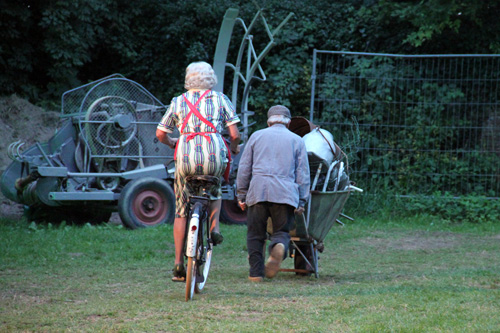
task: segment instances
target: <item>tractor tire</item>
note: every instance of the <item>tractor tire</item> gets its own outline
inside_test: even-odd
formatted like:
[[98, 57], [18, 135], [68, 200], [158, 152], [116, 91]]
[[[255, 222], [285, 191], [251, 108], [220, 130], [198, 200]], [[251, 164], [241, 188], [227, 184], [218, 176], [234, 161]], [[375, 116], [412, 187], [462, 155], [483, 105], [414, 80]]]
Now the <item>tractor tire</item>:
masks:
[[130, 181], [122, 190], [118, 203], [118, 211], [123, 224], [126, 228], [133, 229], [157, 226], [165, 223], [172, 224], [174, 219], [175, 209], [175, 195], [170, 185], [164, 180], [151, 177], [146, 177]]
[[233, 225], [246, 225], [247, 221], [247, 211], [242, 211], [239, 206], [236, 198], [232, 200], [222, 200], [221, 210], [220, 215], [220, 221], [226, 224]]

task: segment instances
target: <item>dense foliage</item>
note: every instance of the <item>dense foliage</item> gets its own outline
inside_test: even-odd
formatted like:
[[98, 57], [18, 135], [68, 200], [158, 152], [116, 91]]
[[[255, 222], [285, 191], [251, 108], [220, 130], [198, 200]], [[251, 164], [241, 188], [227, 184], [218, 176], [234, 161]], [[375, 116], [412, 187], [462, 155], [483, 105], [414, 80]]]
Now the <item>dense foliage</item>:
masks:
[[[2, 95], [16, 93], [36, 103], [49, 99], [58, 99], [62, 92], [93, 80], [118, 72], [141, 83], [167, 104], [174, 94], [182, 90], [183, 69], [189, 62], [200, 59], [212, 62], [219, 28], [226, 8], [239, 7], [241, 17], [248, 23], [258, 9], [254, 3], [230, 0], [219, 1], [145, 0], [140, 1], [104, 0], [49, 1], [5, 0], [0, 6], [0, 84]], [[311, 61], [312, 49], [320, 49], [404, 53], [493, 53], [500, 49], [500, 45], [496, 39], [500, 25], [495, 15], [500, 7], [500, 1], [451, 0], [409, 1], [381, 0], [306, 1], [292, 0], [256, 1], [264, 9], [268, 24], [274, 27], [291, 11], [296, 15], [284, 28], [278, 39], [278, 46], [268, 55], [265, 65], [269, 81], [258, 87], [251, 96], [251, 107], [256, 110], [266, 109], [270, 103], [296, 104], [296, 113], [306, 113], [309, 105]], [[255, 35], [254, 42], [258, 46], [267, 43], [263, 33]]]

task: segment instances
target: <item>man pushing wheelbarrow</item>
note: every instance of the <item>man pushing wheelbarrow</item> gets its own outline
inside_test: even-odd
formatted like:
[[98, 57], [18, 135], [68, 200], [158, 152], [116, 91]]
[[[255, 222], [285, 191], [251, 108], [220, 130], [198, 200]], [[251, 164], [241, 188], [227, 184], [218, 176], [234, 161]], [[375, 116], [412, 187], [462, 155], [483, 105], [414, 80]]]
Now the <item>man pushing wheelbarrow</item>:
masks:
[[[335, 143], [331, 134], [301, 117], [292, 118], [288, 108], [278, 105], [270, 108], [268, 114], [268, 128], [255, 132], [247, 143], [239, 165], [237, 181], [237, 193], [240, 207], [244, 210], [248, 208], [247, 221], [247, 245], [250, 268], [249, 280], [260, 283], [264, 277], [272, 278], [280, 271], [290, 271], [300, 275], [309, 275], [313, 272], [318, 278], [318, 253], [324, 250], [323, 240], [335, 222], [344, 224], [337, 219], [341, 216], [353, 220], [341, 213], [351, 191], [363, 191], [351, 184], [347, 171], [347, 157]], [[294, 258], [295, 269], [280, 269], [281, 264], [287, 253]], [[264, 243], [270, 234], [269, 257], [264, 266]]]
[[[278, 273], [281, 263], [285, 257], [290, 243], [290, 227], [295, 219], [295, 214], [303, 214], [309, 196], [310, 176], [306, 147], [301, 137], [288, 130], [292, 115], [287, 107], [281, 105], [277, 105], [270, 108], [268, 112], [268, 128], [257, 131], [251, 136], [247, 143], [239, 164], [237, 179], [237, 193], [239, 205], [242, 210], [248, 209], [247, 220], [247, 246], [250, 269], [249, 274], [249, 280], [255, 282], [262, 282], [264, 277], [272, 278]], [[272, 230], [269, 247], [270, 256], [264, 265], [264, 245], [267, 238], [267, 223], [269, 216], [272, 221]]]

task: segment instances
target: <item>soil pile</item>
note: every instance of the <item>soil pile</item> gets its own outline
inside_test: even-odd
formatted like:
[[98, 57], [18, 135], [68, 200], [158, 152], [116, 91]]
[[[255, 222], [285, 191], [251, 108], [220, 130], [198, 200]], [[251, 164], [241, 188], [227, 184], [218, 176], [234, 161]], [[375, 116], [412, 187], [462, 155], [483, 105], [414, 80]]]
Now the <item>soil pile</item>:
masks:
[[[45, 110], [32, 104], [28, 101], [20, 98], [15, 95], [7, 97], [0, 97], [0, 176], [8, 166], [12, 162], [7, 153], [9, 145], [14, 142], [19, 141], [26, 143], [21, 147], [21, 151], [30, 147], [37, 142], [46, 142], [53, 136], [59, 124], [59, 112]], [[22, 216], [22, 206], [15, 203], [5, 198], [0, 191], [0, 216]]]

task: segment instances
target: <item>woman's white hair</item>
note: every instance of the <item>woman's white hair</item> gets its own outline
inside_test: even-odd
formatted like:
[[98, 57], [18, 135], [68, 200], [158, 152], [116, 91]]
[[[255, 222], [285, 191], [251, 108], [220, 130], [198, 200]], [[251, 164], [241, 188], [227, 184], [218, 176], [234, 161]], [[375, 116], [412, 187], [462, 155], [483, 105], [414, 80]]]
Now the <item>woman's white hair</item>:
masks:
[[205, 62], [192, 62], [186, 69], [185, 82], [184, 86], [186, 90], [195, 89], [210, 89], [217, 84], [217, 78], [213, 69], [211, 65]]
[[283, 115], [271, 115], [273, 116], [269, 117], [267, 121], [268, 125], [278, 123], [286, 125], [290, 123], [291, 119]]

